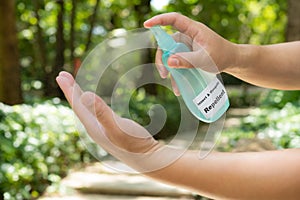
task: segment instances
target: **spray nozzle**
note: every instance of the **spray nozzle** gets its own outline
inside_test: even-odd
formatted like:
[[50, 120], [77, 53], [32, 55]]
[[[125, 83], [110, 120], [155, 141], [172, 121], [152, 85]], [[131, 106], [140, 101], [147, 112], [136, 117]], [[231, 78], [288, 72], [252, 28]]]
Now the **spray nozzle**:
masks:
[[154, 35], [159, 47], [163, 50], [170, 51], [176, 44], [175, 40], [168, 34], [159, 26], [154, 26], [150, 28], [151, 31]]

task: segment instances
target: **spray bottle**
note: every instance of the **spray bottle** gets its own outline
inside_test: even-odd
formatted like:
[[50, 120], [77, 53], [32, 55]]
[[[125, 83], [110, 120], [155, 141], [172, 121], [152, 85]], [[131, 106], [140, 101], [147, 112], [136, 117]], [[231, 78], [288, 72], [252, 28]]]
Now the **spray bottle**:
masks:
[[195, 117], [204, 122], [210, 123], [215, 121], [219, 119], [226, 111], [229, 107], [229, 102], [228, 98], [227, 93], [223, 85], [216, 75], [202, 70], [198, 68], [170, 68], [167, 63], [167, 61], [170, 55], [180, 52], [189, 52], [190, 50], [186, 45], [182, 43], [178, 43], [168, 34], [159, 26], [154, 26], [150, 28], [159, 46], [163, 52], [162, 59], [163, 64], [170, 73], [174, 79], [180, 92], [183, 99], [186, 105], [190, 111]]

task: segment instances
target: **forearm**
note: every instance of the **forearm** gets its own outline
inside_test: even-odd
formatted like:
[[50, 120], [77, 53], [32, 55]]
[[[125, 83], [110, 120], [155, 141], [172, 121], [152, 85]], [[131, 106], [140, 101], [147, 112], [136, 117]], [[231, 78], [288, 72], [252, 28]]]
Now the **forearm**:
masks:
[[155, 179], [190, 189], [195, 191], [202, 195], [212, 198], [221, 199], [283, 199], [298, 199], [300, 188], [300, 162], [299, 149], [290, 150], [254, 153], [213, 153], [201, 161], [198, 156], [198, 152], [188, 152], [173, 164], [163, 169], [146, 174]]
[[237, 47], [236, 60], [232, 67], [227, 68], [225, 71], [226, 72], [233, 75], [247, 82], [260, 86], [269, 88], [287, 90], [300, 90], [300, 83], [299, 79], [300, 75], [300, 41], [297, 42], [293, 42], [271, 45], [260, 46], [250, 45], [236, 45]]

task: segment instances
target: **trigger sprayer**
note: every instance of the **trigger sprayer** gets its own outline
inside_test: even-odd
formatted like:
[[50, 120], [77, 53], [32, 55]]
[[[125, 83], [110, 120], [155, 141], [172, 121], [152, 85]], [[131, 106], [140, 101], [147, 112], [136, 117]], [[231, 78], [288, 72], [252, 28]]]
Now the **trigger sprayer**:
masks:
[[192, 114], [200, 120], [204, 122], [210, 123], [215, 121], [219, 119], [226, 111], [229, 107], [229, 102], [227, 94], [225, 88], [221, 82], [216, 75], [202, 70], [198, 68], [172, 68], [168, 66], [167, 61], [170, 55], [174, 54], [178, 52], [189, 52], [190, 50], [186, 45], [182, 43], [178, 43], [168, 34], [159, 26], [154, 26], [150, 28], [159, 46], [163, 52], [162, 59], [163, 63], [166, 68], [170, 73], [174, 79], [177, 85], [183, 99], [186, 105]]

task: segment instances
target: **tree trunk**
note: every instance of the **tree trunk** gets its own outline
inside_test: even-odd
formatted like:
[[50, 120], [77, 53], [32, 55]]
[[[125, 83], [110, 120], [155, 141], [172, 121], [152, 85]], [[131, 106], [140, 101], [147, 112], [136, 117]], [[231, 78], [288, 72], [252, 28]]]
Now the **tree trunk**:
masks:
[[[143, 23], [145, 20], [145, 16], [151, 12], [151, 9], [150, 0], [146, 0], [148, 1], [141, 1], [140, 4], [134, 6], [134, 9], [136, 13], [138, 22], [138, 27], [143, 27]], [[142, 82], [145, 80], [153, 80], [155, 79], [154, 74], [154, 68], [152, 67], [148, 67], [150, 68], [143, 68], [142, 77], [141, 75], [140, 81]], [[152, 49], [148, 48], [149, 49], [143, 49], [141, 55], [145, 64], [152, 63], [153, 61], [152, 53]], [[146, 92], [147, 93], [153, 95], [157, 95], [157, 86], [154, 82], [153, 84], [148, 84], [143, 86]]]
[[90, 24], [90, 28], [88, 33], [87, 42], [85, 48], [85, 52], [87, 52], [89, 48], [90, 47], [92, 34], [96, 20], [98, 9], [100, 1], [101, 0], [96, 0], [96, 2], [93, 13], [91, 17]]
[[15, 7], [15, 0], [1, 0], [0, 3], [0, 64], [0, 101], [10, 105], [22, 103], [21, 80], [20, 65], [19, 60], [17, 39], [16, 30]]
[[42, 70], [42, 82], [45, 83], [48, 81], [46, 77], [47, 77], [47, 73], [46, 70], [48, 63], [46, 51], [46, 47], [43, 34], [43, 31], [40, 25], [40, 21], [41, 21], [39, 13], [39, 11], [43, 6], [39, 0], [33, 0], [34, 9], [34, 13], [37, 20], [36, 29], [37, 27], [36, 42], [37, 46], [36, 47], [36, 59], [37, 59], [39, 64], [41, 65], [35, 70]]
[[74, 56], [75, 47], [74, 43], [75, 41], [75, 22], [77, 6], [77, 2], [76, 0], [72, 0], [72, 7], [70, 21], [70, 40], [69, 44], [70, 42], [70, 48], [71, 54], [70, 58], [73, 65], [74, 63], [75, 54]]
[[295, 41], [300, 40], [300, 1], [298, 0], [288, 0], [288, 22], [286, 36], [287, 41]]
[[51, 71], [47, 76], [46, 96], [51, 97], [63, 97], [63, 95], [56, 82], [55, 79], [59, 72], [63, 70], [64, 62], [65, 64], [64, 52], [65, 48], [64, 31], [63, 19], [64, 17], [64, 0], [58, 0], [56, 1], [59, 7], [59, 11], [57, 17], [57, 23], [56, 42], [56, 46], [55, 50], [56, 54], [54, 62], [54, 64]]

